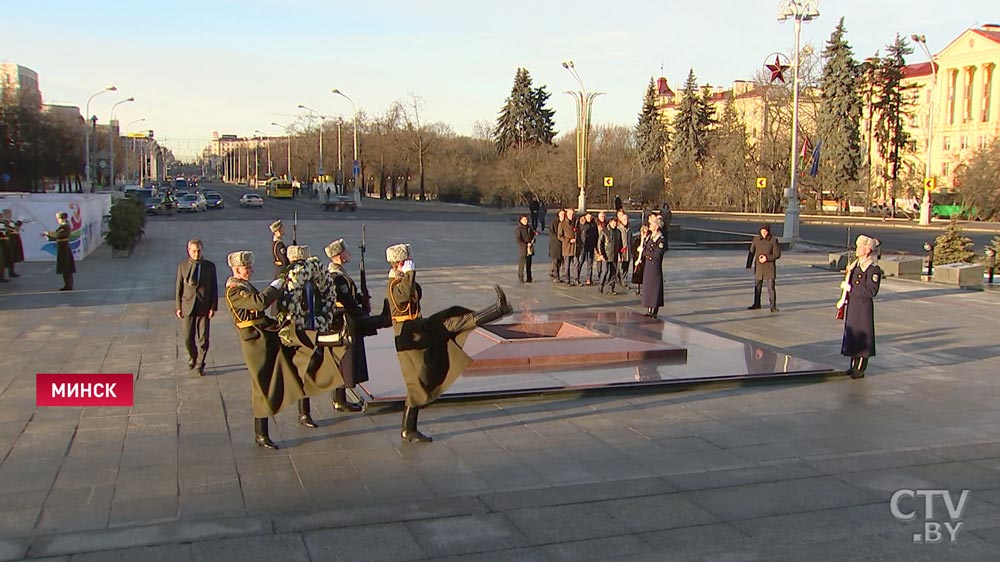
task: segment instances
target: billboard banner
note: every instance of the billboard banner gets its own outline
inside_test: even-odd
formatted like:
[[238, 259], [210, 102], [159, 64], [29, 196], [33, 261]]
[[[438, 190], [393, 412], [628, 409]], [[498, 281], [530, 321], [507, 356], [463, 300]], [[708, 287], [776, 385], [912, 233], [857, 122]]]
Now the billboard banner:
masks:
[[11, 209], [13, 219], [25, 222], [21, 228], [21, 237], [26, 261], [56, 261], [56, 243], [47, 239], [43, 234], [46, 231], [53, 231], [59, 226], [55, 215], [60, 212], [68, 213], [71, 232], [70, 247], [76, 260], [82, 260], [99, 247], [103, 242], [102, 224], [105, 216], [110, 214], [111, 200], [110, 194], [0, 194], [0, 209]]

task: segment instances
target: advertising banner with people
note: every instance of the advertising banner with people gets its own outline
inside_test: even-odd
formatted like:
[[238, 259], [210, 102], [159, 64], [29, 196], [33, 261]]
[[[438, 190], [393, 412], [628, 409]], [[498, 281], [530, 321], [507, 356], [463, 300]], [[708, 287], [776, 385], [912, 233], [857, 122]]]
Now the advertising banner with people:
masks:
[[56, 261], [56, 242], [48, 240], [43, 233], [47, 231], [54, 231], [58, 226], [56, 214], [62, 212], [68, 213], [71, 232], [70, 247], [76, 260], [80, 260], [88, 256], [103, 243], [102, 225], [104, 217], [110, 214], [111, 200], [110, 194], [13, 194], [0, 196], [0, 209], [11, 209], [13, 221], [22, 221], [21, 236], [26, 261]]

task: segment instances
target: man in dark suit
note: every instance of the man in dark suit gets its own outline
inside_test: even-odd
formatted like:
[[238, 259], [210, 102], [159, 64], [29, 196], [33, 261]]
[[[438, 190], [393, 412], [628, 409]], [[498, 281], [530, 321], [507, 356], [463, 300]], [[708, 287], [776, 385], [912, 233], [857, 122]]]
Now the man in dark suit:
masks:
[[754, 302], [748, 309], [752, 310], [761, 309], [761, 297], [763, 286], [766, 281], [771, 313], [777, 312], [775, 283], [776, 273], [776, 261], [782, 257], [778, 239], [771, 234], [769, 224], [763, 224], [759, 231], [759, 235], [755, 235], [750, 244], [746, 265], [747, 270], [753, 268], [755, 277]]
[[209, 346], [210, 322], [218, 308], [218, 298], [216, 268], [213, 262], [202, 259], [203, 246], [201, 240], [193, 239], [187, 243], [188, 259], [179, 264], [177, 271], [175, 298], [175, 314], [182, 322], [182, 334], [188, 356], [188, 366], [200, 376], [204, 375], [205, 360]]

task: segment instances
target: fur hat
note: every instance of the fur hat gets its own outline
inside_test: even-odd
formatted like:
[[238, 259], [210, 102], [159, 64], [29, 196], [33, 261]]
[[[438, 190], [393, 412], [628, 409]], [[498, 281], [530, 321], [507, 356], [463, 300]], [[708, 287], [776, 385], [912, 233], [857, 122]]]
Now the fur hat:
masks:
[[269, 226], [269, 228], [272, 233], [276, 233], [281, 229], [283, 225], [282, 221], [279, 219], [272, 222]]
[[56, 214], [57, 221], [58, 220], [68, 220], [69, 216], [68, 213], [64, 212], [60, 212]]
[[411, 258], [411, 248], [409, 244], [397, 244], [386, 248], [386, 261], [391, 264], [404, 261]]
[[865, 247], [875, 249], [879, 244], [877, 240], [873, 238], [866, 235], [859, 235], [856, 240], [856, 246], [860, 248], [861, 247]]
[[332, 242], [325, 248], [325, 252], [328, 257], [332, 259], [336, 256], [342, 254], [346, 249], [346, 245], [343, 239], [339, 239]]
[[286, 255], [290, 261], [297, 261], [304, 260], [310, 257], [310, 251], [308, 246], [302, 245], [293, 245], [287, 247]]
[[249, 251], [236, 251], [227, 255], [227, 262], [230, 268], [240, 267], [253, 266], [254, 258], [253, 252]]

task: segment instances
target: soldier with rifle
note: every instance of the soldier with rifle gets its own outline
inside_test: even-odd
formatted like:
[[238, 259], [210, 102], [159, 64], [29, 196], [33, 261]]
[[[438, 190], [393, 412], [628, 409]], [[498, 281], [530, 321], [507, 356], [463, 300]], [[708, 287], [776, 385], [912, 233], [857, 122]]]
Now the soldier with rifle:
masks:
[[324, 249], [331, 261], [328, 268], [337, 301], [336, 306], [344, 311], [345, 329], [344, 345], [328, 347], [339, 368], [344, 384], [335, 389], [332, 401], [335, 409], [341, 412], [360, 412], [363, 406], [348, 401], [346, 389], [369, 380], [367, 361], [363, 337], [374, 336], [378, 329], [391, 327], [392, 323], [389, 315], [388, 300], [384, 301], [382, 313], [376, 317], [371, 315], [371, 297], [367, 287], [364, 256], [366, 251], [365, 234], [365, 227], [363, 224], [360, 251], [360, 289], [343, 267], [350, 261], [351, 255], [343, 239], [334, 240]]

